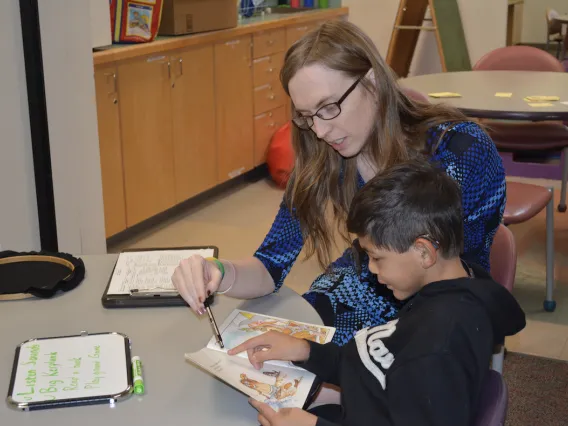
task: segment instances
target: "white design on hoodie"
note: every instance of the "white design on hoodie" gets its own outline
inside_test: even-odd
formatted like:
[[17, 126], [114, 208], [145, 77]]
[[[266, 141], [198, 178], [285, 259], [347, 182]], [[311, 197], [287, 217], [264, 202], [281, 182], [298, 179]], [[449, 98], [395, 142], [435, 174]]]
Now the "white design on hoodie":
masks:
[[394, 363], [394, 356], [385, 346], [381, 339], [389, 337], [395, 332], [398, 318], [383, 325], [370, 328], [366, 328], [361, 330], [356, 333], [355, 338], [357, 349], [360, 357], [365, 367], [377, 378], [384, 391], [386, 388], [386, 374], [371, 360], [371, 356], [385, 371]]

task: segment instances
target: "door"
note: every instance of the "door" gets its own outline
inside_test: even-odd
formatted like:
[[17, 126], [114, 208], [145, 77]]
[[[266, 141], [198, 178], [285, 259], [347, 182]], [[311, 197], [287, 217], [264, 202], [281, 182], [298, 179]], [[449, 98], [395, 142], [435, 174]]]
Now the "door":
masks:
[[120, 129], [119, 103], [117, 89], [117, 71], [114, 66], [95, 70], [95, 81], [98, 127], [102, 182], [105, 224], [105, 233], [107, 238], [121, 231], [126, 229], [126, 217], [123, 170], [123, 162]]
[[119, 64], [119, 74], [121, 78], [119, 92], [124, 165], [127, 225], [131, 226], [167, 209], [175, 205], [174, 169], [171, 111], [171, 65], [167, 56], [156, 56]]
[[252, 78], [251, 35], [215, 44], [214, 52], [217, 132], [218, 166], [218, 182], [223, 182], [253, 168], [253, 101]]
[[214, 78], [214, 54], [212, 45], [208, 45], [181, 52], [171, 57], [173, 79], [172, 96], [172, 113], [176, 199], [177, 204], [214, 186], [217, 181], [217, 163]]

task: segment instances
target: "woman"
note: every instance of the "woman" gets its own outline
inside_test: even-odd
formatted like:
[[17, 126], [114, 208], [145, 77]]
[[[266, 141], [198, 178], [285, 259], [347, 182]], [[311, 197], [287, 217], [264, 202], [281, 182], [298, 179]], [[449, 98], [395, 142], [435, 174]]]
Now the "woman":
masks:
[[505, 175], [501, 160], [492, 141], [482, 129], [458, 111], [447, 106], [417, 103], [403, 93], [370, 39], [354, 25], [341, 20], [326, 23], [294, 44], [287, 53], [281, 73], [281, 81], [293, 104], [293, 146], [296, 154], [295, 165], [279, 211], [270, 231], [253, 257], [235, 262], [212, 260], [208, 261], [198, 256], [182, 261], [171, 279], [192, 309], [201, 314], [205, 313], [203, 302], [207, 296], [215, 291], [239, 298], [252, 298], [268, 294], [280, 288], [302, 248], [306, 245], [307, 257], [315, 255], [324, 270], [304, 296], [317, 310], [325, 324], [337, 327], [333, 342], [342, 345], [347, 343], [360, 328], [384, 323], [394, 317], [399, 307], [391, 292], [370, 273], [364, 258], [359, 272], [349, 249], [330, 265], [334, 231], [338, 230], [345, 243], [350, 243], [345, 227], [346, 216], [353, 196], [371, 177], [393, 165], [417, 155], [427, 155], [461, 185], [465, 241], [463, 258], [489, 269], [489, 248], [505, 207]]

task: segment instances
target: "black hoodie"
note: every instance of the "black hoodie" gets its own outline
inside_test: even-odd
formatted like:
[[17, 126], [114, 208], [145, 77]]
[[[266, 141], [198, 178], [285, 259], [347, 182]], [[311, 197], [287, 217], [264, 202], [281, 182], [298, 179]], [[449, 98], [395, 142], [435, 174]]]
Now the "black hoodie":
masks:
[[431, 283], [424, 287], [406, 303], [399, 313], [398, 319], [383, 325], [360, 330], [346, 346], [339, 347], [331, 343], [323, 345], [310, 342], [311, 350], [309, 360], [300, 365], [326, 381], [341, 387], [341, 408], [329, 406], [319, 407], [313, 412], [319, 415], [317, 426], [345, 425], [354, 426], [419, 426], [423, 425], [448, 426], [467, 426], [473, 423], [483, 379], [488, 370], [494, 346], [503, 343], [505, 336], [516, 334], [525, 327], [525, 315], [514, 297], [503, 287], [492, 280], [483, 269], [473, 266], [475, 278], [462, 278]]

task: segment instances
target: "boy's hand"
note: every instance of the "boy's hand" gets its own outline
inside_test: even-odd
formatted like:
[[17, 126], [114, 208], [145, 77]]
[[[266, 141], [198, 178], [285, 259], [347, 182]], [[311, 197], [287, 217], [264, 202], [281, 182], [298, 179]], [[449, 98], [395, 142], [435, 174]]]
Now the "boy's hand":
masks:
[[318, 418], [316, 416], [298, 408], [282, 408], [277, 412], [267, 404], [251, 399], [250, 398], [250, 403], [258, 412], [258, 420], [262, 426], [315, 426]]
[[302, 339], [295, 338], [279, 332], [269, 331], [259, 336], [255, 337], [228, 351], [228, 355], [236, 355], [246, 350], [247, 351], [249, 360], [256, 369], [261, 369], [264, 361], [273, 360], [296, 361], [305, 361], [309, 358], [310, 348], [309, 343]]

